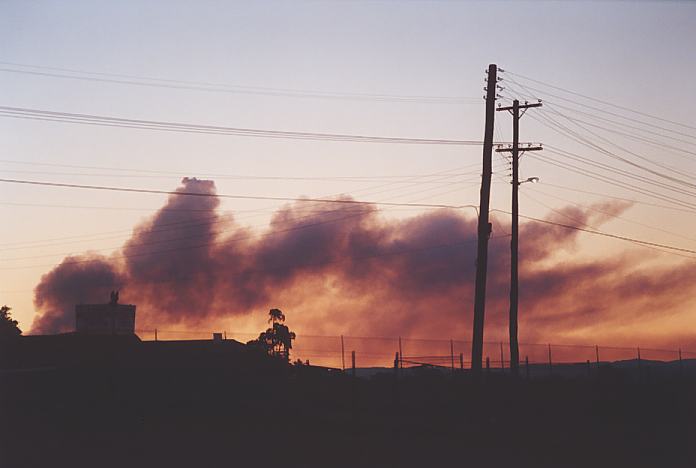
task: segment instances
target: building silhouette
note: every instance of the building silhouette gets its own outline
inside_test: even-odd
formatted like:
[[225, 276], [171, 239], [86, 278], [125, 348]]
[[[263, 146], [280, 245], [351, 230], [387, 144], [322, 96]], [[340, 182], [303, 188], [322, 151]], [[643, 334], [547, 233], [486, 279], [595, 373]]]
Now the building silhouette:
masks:
[[108, 334], [113, 335], [131, 335], [135, 333], [135, 320], [136, 306], [129, 304], [118, 304], [118, 291], [112, 291], [109, 304], [80, 304], [75, 306], [76, 332], [81, 334], [104, 335]]

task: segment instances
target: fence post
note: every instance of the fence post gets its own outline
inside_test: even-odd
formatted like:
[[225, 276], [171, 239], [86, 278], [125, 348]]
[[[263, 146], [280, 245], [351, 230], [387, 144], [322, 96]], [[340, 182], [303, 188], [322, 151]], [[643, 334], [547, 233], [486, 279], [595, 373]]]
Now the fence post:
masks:
[[587, 374], [588, 378], [589, 378], [591, 374], [591, 370], [590, 361], [591, 360], [587, 359]]
[[342, 370], [345, 371], [345, 356], [344, 339], [343, 335], [340, 336], [341, 344], [341, 350], [342, 366]]
[[683, 371], [682, 352], [680, 347], [678, 351], [679, 365], [679, 371], [681, 377], [683, 375]]
[[599, 349], [598, 345], [595, 345], [596, 359], [596, 363], [598, 368], [599, 367], [600, 359], [599, 353]]
[[500, 342], [500, 348], [501, 366], [501, 371], [504, 371], [505, 367], [504, 366], [504, 359], [503, 344], [504, 343]]
[[155, 341], [158, 341], [158, 332], [156, 327], [155, 332]]
[[352, 377], [356, 378], [356, 360], [355, 351], [351, 351], [352, 369]]
[[525, 356], [525, 366], [526, 378], [528, 381], [530, 376], [529, 361], [528, 356]]
[[226, 335], [226, 331], [223, 331], [224, 338], [225, 342], [227, 339]]
[[548, 357], [549, 371], [549, 375], [552, 375], [552, 358], [551, 345], [549, 342], [548, 347]]
[[403, 356], [402, 345], [402, 341], [401, 336], [399, 336], [398, 340], [399, 350], [400, 362], [400, 366], [402, 369]]
[[451, 361], [451, 368], [453, 373], [454, 373], [455, 365], [455, 359], [454, 352], [453, 341], [451, 338], [450, 343]]
[[641, 365], [641, 358], [640, 349], [638, 346], [637, 351], [637, 364], [638, 376], [639, 382], [642, 378]]
[[459, 356], [460, 366], [460, 370], [463, 371], [464, 367], [463, 353], [460, 353]]
[[400, 356], [399, 352], [396, 352], [394, 362], [394, 375], [393, 386], [392, 401], [395, 406], [399, 406], [399, 388]]

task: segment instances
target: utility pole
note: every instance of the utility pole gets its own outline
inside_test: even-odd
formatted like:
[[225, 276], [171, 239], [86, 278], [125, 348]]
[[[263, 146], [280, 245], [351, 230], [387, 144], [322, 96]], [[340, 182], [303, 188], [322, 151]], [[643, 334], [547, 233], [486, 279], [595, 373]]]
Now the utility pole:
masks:
[[519, 216], [518, 203], [518, 191], [520, 183], [535, 181], [536, 178], [530, 178], [523, 182], [519, 182], [519, 157], [526, 151], [538, 151], [544, 149], [540, 146], [528, 146], [520, 149], [519, 142], [519, 120], [527, 109], [542, 106], [541, 102], [520, 105], [518, 100], [514, 100], [511, 107], [498, 107], [496, 111], [509, 111], [513, 118], [513, 142], [512, 147], [504, 148], [497, 148], [495, 152], [512, 152], [512, 207], [511, 236], [511, 270], [510, 293], [509, 328], [510, 356], [510, 370], [513, 375], [518, 375], [519, 369], [518, 319], [518, 246], [519, 242], [518, 233]]
[[482, 366], [486, 284], [487, 272], [488, 243], [491, 232], [491, 226], [489, 222], [489, 212], [492, 171], [492, 153], [497, 83], [497, 68], [496, 64], [490, 64], [487, 72], [485, 129], [484, 134], [482, 181], [481, 186], [477, 237], [478, 237], [473, 325], [471, 363], [472, 372], [480, 374]]

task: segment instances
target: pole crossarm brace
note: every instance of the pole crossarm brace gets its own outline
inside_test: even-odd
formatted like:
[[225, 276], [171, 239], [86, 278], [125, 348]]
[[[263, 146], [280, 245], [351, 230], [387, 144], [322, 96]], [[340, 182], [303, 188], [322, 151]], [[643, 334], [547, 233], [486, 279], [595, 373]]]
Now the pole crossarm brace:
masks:
[[[527, 103], [519, 105], [518, 108], [521, 110], [525, 110], [529, 108], [537, 107], [541, 107], [542, 106], [542, 102], [540, 101], [536, 103]], [[507, 111], [511, 112], [514, 110], [514, 106], [507, 106], [503, 107], [500, 107], [496, 108], [496, 111]]]
[[[543, 146], [529, 146], [527, 147], [521, 147], [517, 150], [521, 153], [523, 153], [527, 151], [539, 151], [543, 150]], [[506, 152], [514, 152], [514, 151], [513, 147], [508, 147], [504, 148], [496, 148], [495, 152], [501, 153]]]

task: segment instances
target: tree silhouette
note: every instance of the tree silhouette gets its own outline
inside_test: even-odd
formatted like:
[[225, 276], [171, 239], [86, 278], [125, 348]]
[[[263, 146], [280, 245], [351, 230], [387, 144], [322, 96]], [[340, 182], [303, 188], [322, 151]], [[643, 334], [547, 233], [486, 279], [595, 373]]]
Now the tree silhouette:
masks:
[[18, 326], [18, 322], [12, 319], [10, 311], [12, 309], [4, 304], [0, 309], [0, 339], [14, 338], [19, 336], [22, 332]]
[[290, 349], [292, 348], [292, 340], [296, 339], [296, 334], [289, 330], [288, 326], [284, 324], [285, 316], [279, 309], [270, 309], [268, 322], [272, 323], [272, 327], [261, 333], [258, 339], [250, 341], [248, 344], [262, 347], [270, 356], [281, 358], [289, 362]]

